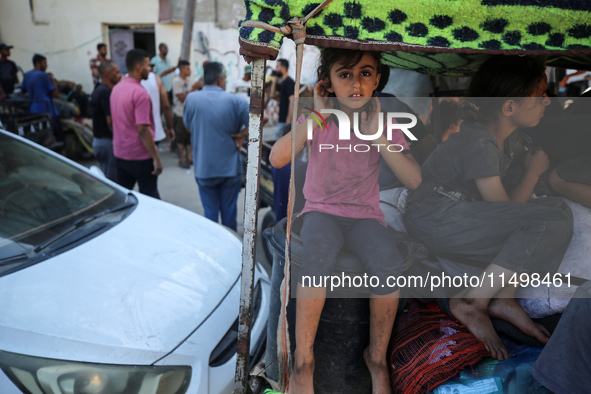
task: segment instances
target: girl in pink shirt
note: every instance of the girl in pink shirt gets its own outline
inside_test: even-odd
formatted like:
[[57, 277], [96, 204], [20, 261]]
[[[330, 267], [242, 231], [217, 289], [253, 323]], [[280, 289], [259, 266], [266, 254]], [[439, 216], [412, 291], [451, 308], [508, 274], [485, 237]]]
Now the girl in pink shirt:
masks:
[[[379, 281], [379, 285], [371, 288], [370, 313], [370, 340], [363, 356], [371, 374], [373, 393], [390, 393], [390, 384], [386, 353], [398, 306], [399, 288], [386, 285], [387, 277], [402, 274], [402, 261], [390, 232], [386, 227], [379, 205], [378, 176], [381, 156], [403, 184], [414, 190], [421, 182], [420, 168], [411, 155], [401, 152], [408, 148], [400, 131], [395, 129], [387, 139], [386, 127], [379, 131], [386, 119], [381, 112], [380, 101], [373, 95], [379, 83], [381, 67], [380, 53], [327, 48], [322, 51], [318, 73], [318, 82], [314, 89], [314, 110], [321, 114], [321, 110], [334, 109], [342, 112], [327, 118], [327, 125], [314, 130], [310, 144], [311, 150], [304, 188], [306, 202], [303, 212], [303, 226], [301, 231], [304, 253], [297, 293], [296, 322], [296, 346], [293, 371], [290, 381], [290, 393], [313, 393], [314, 354], [313, 346], [326, 295], [326, 287], [304, 287], [302, 277], [320, 278], [342, 274], [333, 271], [337, 257], [344, 245], [362, 261], [369, 275]], [[274, 167], [280, 168], [291, 162], [291, 132], [275, 142], [269, 159]], [[301, 122], [295, 129], [295, 153], [300, 152], [307, 142], [307, 122]], [[347, 118], [355, 130], [345, 136], [339, 129]]]

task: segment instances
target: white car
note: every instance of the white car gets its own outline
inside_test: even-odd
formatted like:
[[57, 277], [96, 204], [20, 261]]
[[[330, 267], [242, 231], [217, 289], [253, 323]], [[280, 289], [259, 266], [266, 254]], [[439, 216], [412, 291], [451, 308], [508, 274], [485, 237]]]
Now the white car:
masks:
[[[224, 393], [232, 392], [235, 371], [241, 264], [241, 243], [231, 231], [192, 212], [120, 187], [111, 182], [97, 178], [85, 168], [14, 134], [0, 131], [0, 393], [129, 394]], [[256, 266], [251, 359], [258, 359], [264, 348], [269, 306], [270, 282], [265, 270]]]

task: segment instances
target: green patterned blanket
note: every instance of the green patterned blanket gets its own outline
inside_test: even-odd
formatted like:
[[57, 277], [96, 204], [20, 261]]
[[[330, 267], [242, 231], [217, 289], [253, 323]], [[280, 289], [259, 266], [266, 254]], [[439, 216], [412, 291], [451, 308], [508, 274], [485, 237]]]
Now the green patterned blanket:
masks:
[[[430, 74], [461, 75], [469, 74], [488, 56], [494, 54], [547, 54], [555, 65], [589, 69], [591, 65], [591, 0], [403, 0], [343, 1], [336, 0], [307, 22], [306, 43], [323, 47], [340, 47], [385, 51], [384, 62], [393, 66]], [[257, 20], [276, 26], [283, 26], [291, 17], [304, 17], [321, 2], [268, 0], [245, 0], [246, 12], [245, 20]], [[275, 59], [284, 35], [257, 28], [241, 26], [240, 31], [241, 55]]]

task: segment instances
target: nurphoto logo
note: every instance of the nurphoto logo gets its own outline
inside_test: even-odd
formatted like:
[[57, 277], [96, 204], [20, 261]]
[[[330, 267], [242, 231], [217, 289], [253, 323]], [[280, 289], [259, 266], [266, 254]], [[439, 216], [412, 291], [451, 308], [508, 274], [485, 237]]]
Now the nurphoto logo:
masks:
[[[417, 141], [417, 139], [409, 129], [417, 125], [417, 119], [414, 114], [402, 112], [389, 112], [385, 114], [382, 112], [378, 113], [378, 127], [376, 132], [372, 134], [364, 134], [359, 131], [359, 113], [355, 112], [353, 116], [353, 128], [346, 113], [340, 110], [332, 109], [321, 109], [320, 112], [308, 107], [304, 107], [308, 112], [304, 113], [308, 115], [307, 122], [307, 140], [313, 140], [313, 132], [315, 127], [314, 120], [322, 132], [326, 132], [328, 128], [326, 120], [321, 114], [333, 114], [337, 117], [339, 131], [338, 138], [341, 141], [351, 141], [351, 130], [357, 138], [363, 141], [373, 141], [381, 136], [384, 130], [384, 114], [386, 119], [386, 138], [391, 141], [394, 130], [401, 130], [410, 140]], [[378, 152], [382, 146], [392, 152], [401, 152], [404, 148], [398, 144], [391, 144], [387, 146], [384, 144], [363, 144], [349, 145], [319, 144], [319, 151], [336, 149], [338, 151], [343, 150], [359, 152], [366, 152], [370, 151], [372, 146], [377, 147]], [[402, 120], [410, 120], [410, 122], [402, 123], [398, 123]]]

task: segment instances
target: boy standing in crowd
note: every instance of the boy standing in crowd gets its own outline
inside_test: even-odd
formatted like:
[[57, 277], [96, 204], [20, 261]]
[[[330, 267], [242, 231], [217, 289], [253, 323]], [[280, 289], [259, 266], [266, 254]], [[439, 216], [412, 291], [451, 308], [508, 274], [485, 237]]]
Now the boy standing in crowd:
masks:
[[183, 121], [183, 112], [185, 100], [188, 94], [196, 89], [195, 86], [189, 89], [189, 83], [188, 79], [191, 73], [190, 64], [188, 61], [182, 60], [179, 63], [179, 75], [174, 78], [172, 82], [173, 108], [173, 125], [175, 133], [179, 155], [179, 166], [182, 168], [189, 168], [193, 163], [193, 157], [191, 147], [190, 135]]

